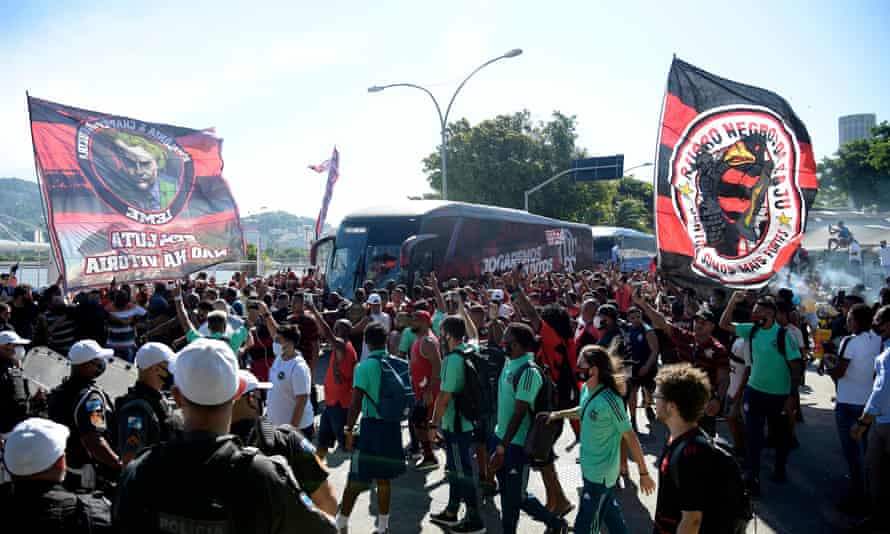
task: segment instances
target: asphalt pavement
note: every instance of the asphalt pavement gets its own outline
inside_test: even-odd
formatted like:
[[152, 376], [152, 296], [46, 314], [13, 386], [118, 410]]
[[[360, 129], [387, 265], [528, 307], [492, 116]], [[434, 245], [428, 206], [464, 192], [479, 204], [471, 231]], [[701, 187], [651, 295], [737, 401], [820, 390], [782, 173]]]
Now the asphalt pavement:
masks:
[[[764, 451], [762, 497], [756, 504], [756, 520], [748, 527], [750, 533], [815, 534], [843, 532], [851, 520], [835, 510], [834, 505], [847, 486], [846, 471], [834, 422], [833, 403], [834, 385], [828, 377], [818, 376], [812, 368], [808, 371], [801, 401], [804, 420], [795, 431], [801, 446], [791, 454], [788, 467], [789, 482], [785, 485], [772, 484], [768, 479], [774, 455], [772, 450]], [[409, 466], [407, 473], [393, 482], [392, 506], [390, 524], [390, 534], [440, 533], [449, 531], [429, 522], [429, 515], [442, 510], [447, 502], [448, 490], [444, 470], [444, 450], [436, 453], [440, 461], [439, 469], [419, 472]], [[656, 494], [645, 496], [638, 492], [638, 472], [635, 464], [630, 462], [630, 476], [616, 492], [631, 533], [652, 533], [652, 519], [656, 503]], [[566, 494], [576, 504], [581, 483], [580, 467], [576, 462], [578, 448], [565, 452], [574, 435], [567, 427], [557, 446], [557, 469]], [[638, 415], [642, 443], [650, 472], [658, 473], [654, 465], [666, 439], [666, 428], [658, 423], [647, 425], [645, 415], [641, 409]], [[358, 500], [350, 521], [350, 533], [373, 533], [376, 515], [376, 495], [366, 491]], [[330, 478], [339, 496], [345, 486], [350, 464], [349, 455], [339, 452], [329, 457]], [[499, 497], [485, 501], [483, 508], [483, 517], [489, 533], [501, 533], [498, 515]], [[519, 526], [520, 533], [544, 532], [543, 526], [522, 513]], [[540, 474], [532, 472], [528, 489], [543, 501], [545, 494]], [[718, 433], [730, 439], [725, 423], [718, 426]], [[575, 519], [573, 511], [567, 518], [571, 524]]]

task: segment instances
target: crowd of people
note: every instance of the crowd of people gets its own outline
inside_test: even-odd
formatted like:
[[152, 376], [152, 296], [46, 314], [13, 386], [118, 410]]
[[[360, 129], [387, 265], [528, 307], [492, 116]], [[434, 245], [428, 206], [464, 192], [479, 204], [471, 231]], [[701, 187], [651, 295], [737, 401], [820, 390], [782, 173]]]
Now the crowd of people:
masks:
[[[629, 532], [614, 488], [636, 472], [640, 492], [658, 494], [653, 527], [656, 534], [743, 532], [760, 497], [763, 448], [776, 448], [770, 479], [787, 484], [787, 460], [798, 444], [794, 427], [802, 421], [799, 388], [809, 366], [835, 380], [838, 456], [845, 458], [851, 484], [837, 508], [860, 521], [859, 532], [887, 532], [890, 458], [890, 281], [873, 303], [856, 292], [838, 294], [815, 313], [815, 288], [730, 292], [722, 287], [690, 289], [675, 286], [653, 271], [623, 273], [617, 269], [529, 275], [519, 267], [473, 280], [438, 280], [434, 274], [409, 285], [391, 281], [381, 288], [368, 281], [348, 298], [326, 290], [313, 273], [281, 272], [255, 280], [240, 272], [224, 285], [203, 273], [183, 280], [132, 285], [118, 284], [66, 296], [58, 283], [39, 292], [4, 275], [0, 301], [0, 435], [4, 444], [0, 506], [7, 523], [36, 532], [347, 532], [358, 495], [373, 486], [376, 497], [376, 533], [393, 531], [392, 484], [408, 470], [436, 470], [443, 460], [449, 498], [443, 510], [430, 511], [429, 520], [454, 533], [485, 533], [482, 504], [498, 495], [501, 533], [516, 533], [522, 511], [551, 533], [580, 532]], [[28, 349], [42, 345], [68, 358], [71, 376], [48, 391], [22, 372]], [[126, 394], [113, 399], [97, 381], [113, 356], [133, 363], [139, 375]], [[581, 489], [565, 488], [556, 466], [556, 442], [566, 427], [577, 446]], [[660, 423], [669, 436], [655, 465], [647, 465], [641, 445]], [[337, 488], [328, 480], [327, 459], [339, 453], [351, 461], [346, 487]], [[546, 492], [536, 497], [527, 486], [530, 472], [539, 472]], [[645, 415], [651, 432], [641, 433], [638, 413]], [[717, 433], [724, 420], [730, 435]]]

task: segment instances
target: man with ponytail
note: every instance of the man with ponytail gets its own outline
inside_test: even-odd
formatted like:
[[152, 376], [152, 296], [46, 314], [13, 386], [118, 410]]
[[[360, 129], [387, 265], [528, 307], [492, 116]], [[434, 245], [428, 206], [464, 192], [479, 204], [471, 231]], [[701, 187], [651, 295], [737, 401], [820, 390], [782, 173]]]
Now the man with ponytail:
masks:
[[628, 419], [622, 400], [625, 389], [624, 377], [619, 373], [621, 362], [604, 348], [596, 345], [588, 345], [581, 350], [577, 362], [580, 379], [584, 380], [580, 395], [580, 405], [574, 408], [550, 413], [549, 419], [577, 418], [581, 420], [580, 455], [583, 483], [580, 508], [575, 520], [574, 533], [599, 533], [604, 523], [611, 534], [626, 534], [628, 530], [619, 503], [612, 493], [619, 475], [621, 443], [625, 444], [639, 467], [641, 488], [644, 494], [649, 495], [655, 490], [655, 484], [646, 466], [639, 440]]

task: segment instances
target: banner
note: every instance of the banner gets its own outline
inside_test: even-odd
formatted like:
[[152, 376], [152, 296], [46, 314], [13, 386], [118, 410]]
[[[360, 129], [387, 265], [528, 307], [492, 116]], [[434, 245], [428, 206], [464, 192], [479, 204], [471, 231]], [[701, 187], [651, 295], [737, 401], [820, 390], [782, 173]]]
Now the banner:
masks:
[[786, 101], [775, 93], [718, 77], [675, 58], [670, 70], [662, 114], [657, 155], [656, 206], [656, 229], [659, 252], [659, 266], [666, 275], [687, 286], [710, 282], [737, 288], [756, 288], [764, 286], [790, 259], [798, 247], [805, 228], [807, 214], [817, 191], [816, 166], [807, 130]]
[[321, 165], [327, 165], [328, 175], [325, 192], [322, 202], [321, 208], [316, 222], [315, 231], [315, 240], [319, 239], [323, 230], [328, 208], [332, 197], [333, 189], [339, 177], [339, 154], [335, 146], [331, 158]]
[[38, 173], [54, 256], [69, 290], [108, 284], [114, 277], [119, 283], [178, 278], [211, 265], [240, 258], [244, 248], [237, 207], [222, 174], [221, 140], [207, 132], [80, 109], [28, 97], [32, 136]]

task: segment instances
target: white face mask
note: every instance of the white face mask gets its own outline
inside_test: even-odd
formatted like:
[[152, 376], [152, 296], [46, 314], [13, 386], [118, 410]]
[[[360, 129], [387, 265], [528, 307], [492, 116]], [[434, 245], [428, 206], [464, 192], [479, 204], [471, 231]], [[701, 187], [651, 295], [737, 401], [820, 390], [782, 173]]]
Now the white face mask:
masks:
[[593, 321], [593, 325], [595, 329], [600, 329], [602, 326], [601, 317], [598, 315], [594, 317]]
[[272, 349], [274, 355], [278, 357], [282, 357], [283, 349], [282, 345], [277, 342], [273, 342]]
[[21, 361], [25, 358], [26, 352], [24, 347], [19, 345], [16, 345], [14, 349], [15, 353], [14, 356], [17, 360]]

